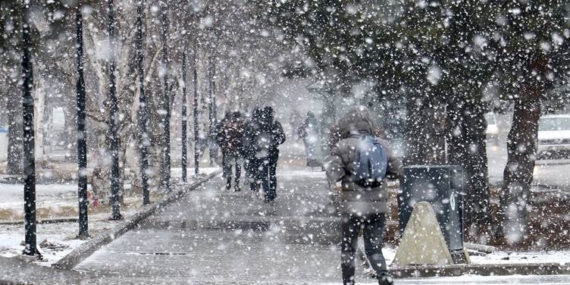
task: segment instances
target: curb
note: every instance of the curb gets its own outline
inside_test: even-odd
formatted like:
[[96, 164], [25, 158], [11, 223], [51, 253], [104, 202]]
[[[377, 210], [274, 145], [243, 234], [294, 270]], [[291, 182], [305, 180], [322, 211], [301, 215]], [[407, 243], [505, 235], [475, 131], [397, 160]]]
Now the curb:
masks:
[[188, 192], [194, 190], [221, 173], [221, 170], [217, 170], [212, 173], [187, 186], [183, 185], [181, 189], [172, 193], [160, 201], [148, 206], [144, 209], [137, 213], [130, 219], [122, 222], [109, 232], [96, 237], [83, 244], [52, 265], [53, 268], [66, 270], [70, 270], [103, 246], [108, 244], [135, 227], [158, 210], [179, 199]]
[[460, 265], [438, 266], [412, 266], [397, 268], [398, 267], [389, 269], [390, 273], [396, 278], [438, 277], [446, 277], [468, 275], [494, 276], [509, 275], [551, 275], [570, 274], [570, 264], [563, 265], [558, 263], [527, 263], [523, 264], [478, 264]]

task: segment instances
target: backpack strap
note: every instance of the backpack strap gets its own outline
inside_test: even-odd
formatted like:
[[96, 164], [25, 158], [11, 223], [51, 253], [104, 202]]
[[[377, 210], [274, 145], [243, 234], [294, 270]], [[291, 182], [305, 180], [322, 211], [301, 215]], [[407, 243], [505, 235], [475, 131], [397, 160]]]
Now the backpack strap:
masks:
[[367, 133], [360, 133], [358, 134], [351, 134], [350, 133], [349, 138], [362, 139], [364, 139], [368, 137], [376, 138], [371, 134]]

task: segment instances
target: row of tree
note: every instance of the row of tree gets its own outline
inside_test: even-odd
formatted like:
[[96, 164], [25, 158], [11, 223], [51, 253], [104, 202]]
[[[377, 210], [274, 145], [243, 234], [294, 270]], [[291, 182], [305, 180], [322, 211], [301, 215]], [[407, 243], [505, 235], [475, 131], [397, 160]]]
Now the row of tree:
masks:
[[[354, 85], [365, 80], [374, 82], [377, 96], [372, 101], [378, 102], [395, 95], [406, 102], [406, 164], [438, 164], [447, 163], [463, 165], [466, 175], [466, 224], [478, 226], [478, 230], [491, 230], [500, 238], [510, 233], [511, 242], [518, 242], [524, 237], [525, 217], [533, 174], [537, 135], [537, 124], [541, 111], [541, 99], [560, 100], [560, 96], [552, 96], [553, 89], [566, 83], [568, 72], [569, 30], [567, 2], [552, 0], [515, 1], [511, 0], [365, 1], [318, 0], [314, 1], [288, 0], [256, 1], [266, 21], [285, 42], [304, 52], [309, 57], [291, 74], [301, 76], [315, 74], [327, 80], [331, 94], [338, 96], [349, 94]], [[508, 162], [505, 168], [501, 199], [498, 227], [492, 227], [485, 138], [486, 125], [484, 115], [494, 107], [487, 98], [494, 93], [503, 100], [514, 102], [513, 124], [508, 136]]]
[[[138, 30], [134, 28], [137, 21], [137, 2], [127, 1], [116, 1], [115, 26], [116, 90], [119, 115], [120, 158], [123, 165], [130, 163], [126, 160], [127, 146], [137, 140], [138, 110], [141, 82], [146, 82], [147, 104], [150, 110], [148, 126], [153, 132], [149, 134], [150, 157], [152, 165], [161, 149], [153, 149], [159, 141], [154, 130], [161, 128], [163, 118], [162, 114], [174, 105], [176, 100], [181, 101], [180, 94], [185, 81], [194, 84], [193, 80], [182, 80], [182, 59], [185, 54], [188, 61], [196, 58], [198, 90], [200, 95], [200, 116], [209, 116], [209, 74], [215, 75], [217, 94], [224, 97], [221, 103], [247, 109], [254, 105], [258, 97], [266, 95], [263, 85], [274, 80], [278, 70], [278, 65], [268, 65], [267, 61], [277, 57], [277, 50], [272, 49], [256, 36], [242, 37], [256, 32], [248, 10], [237, 3], [187, 3], [183, 1], [169, 1], [164, 14], [160, 2], [144, 1], [142, 11], [142, 50], [146, 57], [141, 64], [148, 74], [139, 73], [137, 44]], [[75, 135], [76, 105], [69, 95], [75, 93], [76, 79], [75, 7], [82, 6], [84, 29], [85, 61], [83, 69], [85, 74], [86, 110], [89, 149], [93, 152], [106, 148], [106, 138], [108, 127], [109, 50], [107, 6], [97, 1], [67, 2], [41, 1], [32, 3], [32, 50], [36, 74], [35, 89], [47, 93], [51, 100], [59, 99], [65, 106], [68, 138], [64, 144], [73, 153], [75, 149]], [[5, 121], [14, 126], [10, 130], [11, 154], [21, 154], [21, 110], [19, 106], [20, 95], [18, 90], [21, 53], [20, 20], [21, 8], [17, 1], [2, 1], [2, 8], [2, 47], [2, 76], [8, 84], [2, 85], [1, 99], [8, 105]], [[8, 171], [14, 174], [22, 173], [21, 157], [11, 155]], [[165, 77], [168, 81], [170, 97], [168, 106], [164, 104], [163, 87]], [[209, 120], [201, 120], [206, 124], [200, 126], [200, 136], [207, 136]], [[101, 154], [97, 168], [105, 168], [105, 155]], [[166, 35], [168, 53], [163, 53], [162, 35]], [[255, 50], [265, 52], [269, 57], [256, 55]], [[166, 25], [160, 24], [163, 18], [167, 21]], [[162, 34], [163, 25], [168, 29]], [[162, 55], [166, 55], [166, 64]]]

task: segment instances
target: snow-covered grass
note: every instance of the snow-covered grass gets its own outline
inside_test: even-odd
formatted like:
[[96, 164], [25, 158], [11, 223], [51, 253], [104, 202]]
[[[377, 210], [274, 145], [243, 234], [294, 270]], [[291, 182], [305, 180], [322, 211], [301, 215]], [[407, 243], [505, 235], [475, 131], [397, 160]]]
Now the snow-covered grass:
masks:
[[[75, 217], [77, 214], [78, 201], [77, 203], [77, 191], [78, 187], [76, 183], [67, 183], [63, 184], [50, 184], [44, 185], [40, 184], [36, 185], [36, 206], [38, 219]], [[24, 197], [23, 192], [24, 184], [12, 184], [0, 183], [0, 221], [14, 221], [23, 220], [24, 212]], [[139, 195], [125, 196], [125, 203], [129, 206], [135, 206], [142, 203], [142, 197]], [[173, 168], [171, 172], [173, 179], [181, 176], [182, 168]], [[201, 174], [209, 174], [218, 169], [213, 167], [199, 169]], [[188, 168], [188, 183], [192, 183], [193, 173], [193, 168]], [[163, 193], [152, 192], [155, 199], [162, 197]], [[87, 189], [90, 190], [90, 184]]]
[[[23, 193], [23, 184], [0, 184], [0, 256], [11, 257], [20, 256], [24, 248], [25, 227], [23, 223], [24, 208]], [[39, 250], [44, 257], [44, 261], [36, 261], [37, 264], [49, 266], [59, 260], [86, 241], [77, 239], [78, 229], [78, 222], [65, 222], [61, 223], [37, 224], [37, 241]], [[51, 184], [47, 185], [36, 185], [36, 206], [38, 219], [77, 218], [77, 184]], [[118, 222], [108, 220], [110, 212], [109, 206], [101, 206], [94, 208], [91, 202], [89, 209], [89, 232], [91, 236], [96, 236], [116, 226]], [[137, 196], [124, 198], [124, 205], [121, 209], [121, 213], [126, 220], [142, 209], [142, 197]], [[160, 200], [165, 193], [151, 192], [151, 202]], [[214, 172], [218, 168], [201, 168], [200, 173], [205, 175]], [[172, 168], [172, 177], [178, 177], [182, 174], [181, 168]], [[193, 182], [193, 169], [188, 169], [188, 184]], [[6, 222], [22, 222], [18, 224], [10, 224]]]
[[[50, 212], [57, 213], [69, 207], [73, 209], [77, 207], [77, 185], [67, 184], [52, 184], [48, 185], [36, 185], [36, 209], [51, 209]], [[20, 220], [23, 218], [24, 210], [24, 196], [23, 192], [24, 186], [21, 184], [0, 184], [0, 220]]]
[[[561, 265], [570, 264], [570, 251], [545, 251], [523, 252], [515, 252], [495, 251], [497, 252], [490, 253], [483, 256], [478, 256], [470, 255], [471, 264], [519, 264], [542, 263], [557, 263]], [[395, 257], [397, 249], [392, 247], [386, 247], [382, 250], [388, 265], [391, 264]]]
[[[43, 257], [43, 261], [36, 261], [35, 263], [46, 266], [50, 266], [78, 247], [86, 241], [77, 239], [78, 227], [78, 223], [57, 223], [53, 224], [37, 224], [37, 238], [38, 248]], [[0, 256], [7, 257], [13, 257], [21, 255], [24, 249], [23, 243], [24, 243], [25, 230], [23, 225], [3, 225], [0, 230]], [[92, 237], [103, 231], [112, 228], [117, 222], [105, 220], [89, 221], [89, 230]], [[129, 213], [122, 213], [127, 216]]]
[[551, 251], [529, 252], [502, 252], [498, 251], [484, 256], [470, 256], [471, 262], [478, 264], [513, 264], [536, 263], [558, 263], [562, 265], [570, 264], [570, 251]]

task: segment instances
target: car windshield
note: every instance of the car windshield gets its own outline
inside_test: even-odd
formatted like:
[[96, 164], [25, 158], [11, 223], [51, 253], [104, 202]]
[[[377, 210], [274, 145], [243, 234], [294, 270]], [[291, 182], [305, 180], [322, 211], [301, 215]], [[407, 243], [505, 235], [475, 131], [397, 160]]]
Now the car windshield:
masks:
[[539, 121], [539, 131], [553, 131], [566, 130], [570, 130], [570, 117], [551, 117], [547, 118], [541, 118]]

